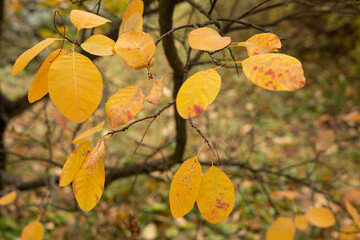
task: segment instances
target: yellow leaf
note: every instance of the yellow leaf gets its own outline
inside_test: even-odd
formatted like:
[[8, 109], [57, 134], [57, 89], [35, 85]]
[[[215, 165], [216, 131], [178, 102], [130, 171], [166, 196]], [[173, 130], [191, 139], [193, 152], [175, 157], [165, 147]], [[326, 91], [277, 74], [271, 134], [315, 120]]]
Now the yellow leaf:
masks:
[[17, 194], [16, 190], [11, 192], [5, 195], [0, 198], [0, 206], [2, 206], [10, 204], [14, 202], [16, 198]]
[[146, 63], [137, 65], [137, 64], [126, 62], [127, 65], [131, 68], [135, 70], [143, 69], [144, 68], [149, 68], [147, 67], [151, 68], [154, 64], [155, 61], [153, 57], [150, 61], [149, 65]]
[[281, 47], [281, 43], [279, 38], [275, 35], [271, 33], [262, 33], [260, 34], [256, 34], [254, 35], [243, 43], [240, 43], [236, 46], [245, 46], [247, 50], [249, 56], [257, 55], [272, 52], [277, 49]]
[[175, 174], [172, 181], [170, 186], [169, 197], [170, 208], [174, 218], [178, 218], [183, 216], [187, 214], [193, 207], [195, 203], [199, 190], [202, 175], [201, 166], [196, 157], [193, 157], [183, 162], [183, 163]]
[[87, 130], [86, 131], [82, 133], [78, 136], [72, 141], [73, 144], [77, 144], [80, 143], [92, 135], [102, 130], [103, 130], [103, 126], [105, 122], [105, 120], [98, 125], [97, 126]]
[[97, 35], [93, 35], [85, 41], [85, 42], [81, 44], [81, 48], [90, 53], [94, 55], [101, 56], [103, 56], [114, 55], [115, 53], [114, 47], [115, 43], [113, 40], [105, 36], [100, 34], [95, 34]]
[[304, 86], [306, 80], [305, 79], [303, 70], [300, 61], [293, 57], [283, 54], [279, 54], [269, 53], [267, 54], [255, 55], [245, 59], [242, 63], [243, 70], [246, 77], [256, 85], [265, 89], [273, 91], [294, 91]]
[[155, 105], [159, 103], [163, 93], [164, 84], [164, 80], [166, 76], [166, 73], [160, 80], [154, 81], [154, 83], [149, 94], [145, 99], [148, 102]]
[[70, 17], [71, 21], [79, 30], [85, 28], [93, 28], [104, 24], [111, 21], [105, 18], [99, 16], [95, 14], [80, 10], [72, 10], [70, 14]]
[[325, 152], [330, 146], [334, 144], [335, 138], [334, 132], [331, 130], [325, 130], [320, 134], [316, 140], [315, 145], [316, 151], [319, 153]]
[[230, 214], [234, 206], [235, 201], [235, 197], [234, 188], [232, 183], [230, 179], [220, 170], [213, 166], [206, 171], [202, 177], [198, 194], [197, 199], [197, 204], [200, 211], [203, 217], [209, 222], [214, 224], [222, 221], [226, 219]]
[[304, 215], [296, 215], [295, 218], [295, 223], [296, 227], [300, 230], [305, 230], [308, 226], [308, 222]]
[[144, 99], [145, 97], [140, 87], [136, 85], [132, 86], [129, 86], [125, 88], [120, 90], [112, 96], [110, 97], [105, 106], [105, 112], [110, 123], [111, 127], [116, 127], [126, 123], [138, 114], [142, 109], [144, 105]]
[[271, 196], [278, 199], [287, 198], [291, 200], [293, 200], [300, 195], [299, 194], [297, 191], [284, 190], [282, 191], [275, 191], [270, 193]]
[[356, 225], [360, 228], [360, 220], [358, 212], [349, 201], [345, 201], [345, 205], [348, 212], [352, 217]]
[[32, 59], [36, 56], [44, 49], [54, 42], [55, 41], [61, 39], [53, 38], [47, 38], [43, 40], [35, 45], [31, 48], [26, 51], [21, 55], [16, 60], [11, 72], [12, 76], [16, 75], [18, 73], [23, 70]]
[[43, 239], [44, 231], [42, 224], [38, 221], [34, 221], [30, 223], [22, 230], [22, 231], [20, 240], [41, 240]]
[[341, 228], [340, 232], [341, 231], [340, 235], [342, 240], [353, 240], [358, 239], [357, 236], [358, 229], [353, 225], [348, 225], [350, 226], [345, 226], [341, 227]]
[[103, 138], [99, 140], [94, 149], [91, 153], [87, 162], [84, 168], [89, 170], [93, 170], [97, 168], [98, 163], [101, 161], [103, 161], [103, 156], [105, 152], [105, 146]]
[[59, 182], [59, 186], [65, 186], [71, 183], [76, 175], [79, 171], [84, 161], [88, 155], [88, 150], [91, 146], [91, 142], [89, 141], [85, 141], [76, 147], [74, 151], [72, 152], [67, 160], [64, 165], [60, 176]]
[[119, 31], [119, 36], [124, 33], [134, 31], [132, 30], [142, 31], [143, 23], [143, 17], [142, 19], [144, 4], [143, 6], [143, 1], [139, 0], [133, 0], [127, 7], [123, 15], [121, 25]]
[[283, 217], [279, 217], [272, 223], [266, 233], [266, 240], [291, 240], [294, 238], [296, 229], [294, 224], [291, 218]]
[[132, 32], [125, 33], [119, 36], [118, 40], [115, 44], [115, 51], [130, 65], [143, 65], [148, 63], [155, 54], [155, 46], [154, 42], [152, 38], [149, 34], [143, 32], [135, 31], [130, 31]]
[[199, 28], [195, 29], [189, 33], [188, 40], [190, 46], [194, 49], [202, 50], [207, 51], [214, 51], [222, 49], [229, 45], [231, 41], [231, 37], [222, 37], [218, 32], [211, 28], [205, 27], [201, 28]]
[[65, 117], [75, 122], [82, 122], [89, 118], [99, 104], [102, 96], [102, 78], [100, 73], [90, 59], [76, 52], [72, 52], [67, 54], [58, 56], [49, 69], [48, 82], [49, 94], [54, 103]]
[[176, 104], [177, 110], [181, 117], [185, 119], [191, 118], [198, 115], [206, 109], [215, 99], [220, 90], [221, 86], [221, 78], [219, 74], [213, 69], [208, 69], [196, 73], [187, 79], [180, 89], [177, 96], [176, 100]]
[[335, 223], [335, 219], [333, 215], [329, 209], [325, 208], [313, 208], [315, 209], [311, 209], [306, 212], [305, 216], [308, 221], [309, 222], [314, 225], [321, 228], [326, 228], [331, 226]]
[[[105, 181], [105, 174], [103, 161], [101, 160], [97, 165], [96, 169], [92, 170], [84, 169], [86, 168], [81, 168], [77, 175], [75, 177], [73, 181], [73, 189], [75, 197], [81, 209], [86, 212], [94, 208], [99, 201], [102, 195]], [[88, 154], [83, 166], [86, 164], [89, 158], [89, 154]]]
[[28, 99], [30, 103], [32, 103], [40, 99], [48, 93], [48, 73], [51, 65], [55, 58], [56, 57], [60, 54], [65, 54], [66, 50], [57, 49], [48, 56], [43, 63], [37, 73], [30, 87], [28, 94]]

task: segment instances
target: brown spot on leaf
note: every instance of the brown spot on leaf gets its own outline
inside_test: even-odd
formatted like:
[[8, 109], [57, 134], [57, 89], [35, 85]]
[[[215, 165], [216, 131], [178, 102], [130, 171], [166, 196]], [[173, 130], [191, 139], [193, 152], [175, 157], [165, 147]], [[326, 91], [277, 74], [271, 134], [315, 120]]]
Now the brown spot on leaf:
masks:
[[270, 69], [264, 73], [266, 74], [264, 75], [269, 75], [273, 78], [275, 78], [275, 72], [271, 69]]
[[133, 117], [130, 111], [126, 111], [126, 115], [129, 120], [133, 118]]
[[281, 73], [280, 73], [276, 76], [281, 77], [284, 75]]
[[205, 110], [200, 106], [198, 105], [194, 105], [194, 110], [196, 114], [197, 115], [198, 115]]
[[253, 69], [255, 72], [258, 68], [258, 66], [254, 66]]
[[229, 208], [229, 203], [222, 202], [220, 199], [216, 199], [216, 204], [217, 202], [216, 206], [217, 208], [222, 209], [225, 211]]

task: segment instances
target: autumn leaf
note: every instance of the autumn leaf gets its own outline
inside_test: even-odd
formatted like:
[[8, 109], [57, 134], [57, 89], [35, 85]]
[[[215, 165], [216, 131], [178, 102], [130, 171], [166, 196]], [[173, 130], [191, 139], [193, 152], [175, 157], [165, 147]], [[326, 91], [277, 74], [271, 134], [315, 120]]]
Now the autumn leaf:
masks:
[[155, 46], [154, 42], [152, 38], [149, 34], [143, 32], [135, 31], [130, 31], [132, 32], [125, 33], [120, 36], [115, 44], [115, 49], [116, 53], [120, 55], [129, 65], [134, 65], [138, 66], [139, 65], [143, 66], [143, 65], [148, 63], [155, 54]]
[[66, 161], [63, 167], [60, 177], [59, 182], [59, 186], [65, 186], [71, 183], [76, 175], [79, 171], [83, 163], [88, 155], [88, 150], [91, 146], [91, 142], [89, 141], [85, 141], [76, 147], [74, 151], [70, 154], [69, 158]]
[[22, 230], [22, 231], [20, 240], [42, 240], [44, 235], [44, 229], [42, 224], [38, 221], [34, 221], [30, 223]]
[[281, 48], [281, 43], [279, 38], [275, 35], [271, 33], [262, 33], [260, 34], [256, 34], [244, 42], [238, 44], [238, 46], [245, 46], [247, 50], [249, 56], [257, 55], [272, 52], [276, 49]]
[[114, 55], [115, 53], [114, 47], [115, 43], [113, 40], [103, 35], [99, 34], [94, 34], [96, 35], [93, 35], [89, 38], [83, 43], [81, 44], [81, 48], [87, 52], [88, 52], [94, 55], [101, 56], [105, 56]]
[[98, 163], [101, 161], [103, 161], [103, 156], [105, 152], [105, 146], [103, 138], [99, 140], [94, 149], [91, 153], [87, 162], [84, 168], [89, 170], [93, 170], [97, 168]]
[[66, 50], [57, 49], [48, 56], [43, 63], [37, 73], [30, 87], [28, 94], [28, 100], [31, 104], [32, 103], [40, 99], [48, 93], [48, 75], [50, 67], [52, 63], [58, 55], [65, 54]]
[[272, 197], [276, 199], [289, 198], [287, 199], [293, 200], [300, 195], [299, 194], [297, 191], [284, 190], [282, 191], [275, 191], [270, 193], [271, 197]]
[[195, 29], [189, 33], [188, 40], [190, 46], [194, 49], [196, 49], [206, 51], [214, 51], [222, 49], [229, 45], [231, 41], [231, 37], [222, 37], [218, 32], [211, 28], [205, 27], [201, 28], [199, 28]]
[[[75, 177], [73, 181], [73, 191], [78, 204], [81, 209], [85, 212], [89, 211], [94, 208], [99, 201], [102, 195], [104, 187], [105, 179], [105, 174], [104, 165], [102, 159], [97, 165], [96, 169], [92, 170], [87, 169], [82, 167], [78, 173]], [[86, 165], [89, 158], [89, 153], [83, 165]], [[92, 148], [90, 151], [90, 155], [93, 150]]]
[[14, 202], [16, 198], [17, 194], [16, 190], [11, 192], [6, 194], [0, 198], [0, 206], [2, 206], [10, 204]]
[[125, 88], [120, 90], [112, 96], [110, 97], [105, 106], [105, 112], [110, 123], [111, 127], [116, 127], [126, 123], [138, 114], [142, 109], [144, 105], [144, 100], [145, 96], [142, 91], [140, 87], [136, 85], [132, 86], [129, 86]]
[[154, 83], [149, 94], [145, 99], [148, 102], [155, 105], [159, 103], [161, 98], [163, 94], [164, 82], [165, 77], [166, 79], [166, 74], [159, 80], [154, 81]]
[[266, 233], [266, 240], [293, 240], [295, 233], [296, 229], [294, 224], [291, 218], [283, 217], [278, 217], [270, 226]]
[[214, 224], [222, 221], [226, 219], [230, 214], [234, 206], [235, 200], [235, 194], [233, 185], [230, 179], [220, 170], [213, 166], [206, 171], [202, 177], [197, 198], [196, 202], [201, 213], [204, 218], [209, 222]]
[[48, 80], [48, 86], [51, 99], [64, 116], [75, 122], [82, 122], [89, 118], [99, 105], [102, 94], [102, 78], [100, 73], [96, 67], [89, 58], [76, 52], [73, 52], [58, 56], [52, 64], [49, 71]]
[[353, 225], [347, 225], [349, 226], [344, 226], [340, 228], [341, 233], [340, 234], [341, 240], [354, 240], [358, 239], [357, 236], [358, 229]]
[[295, 222], [296, 227], [300, 230], [305, 230], [308, 226], [308, 221], [304, 215], [296, 215], [294, 220]]
[[333, 215], [329, 209], [325, 208], [313, 208], [315, 209], [311, 209], [306, 212], [305, 217], [308, 221], [309, 222], [314, 225], [321, 228], [326, 228], [331, 226], [335, 223], [335, 219]]
[[134, 30], [138, 31], [142, 31], [143, 25], [143, 18], [142, 18], [144, 6], [143, 1], [139, 0], [134, 0], [129, 3], [123, 15], [122, 20], [119, 31], [119, 36], [124, 33], [130, 32]]
[[345, 201], [345, 205], [348, 212], [350, 214], [356, 225], [360, 228], [360, 220], [358, 212], [354, 206], [353, 208], [353, 206], [349, 201]]
[[183, 162], [182, 164], [174, 176], [170, 186], [169, 197], [170, 208], [174, 218], [178, 218], [183, 216], [187, 214], [193, 207], [197, 198], [198, 193], [202, 175], [201, 166], [196, 157], [193, 157]]
[[334, 132], [331, 130], [325, 130], [318, 136], [315, 142], [315, 148], [318, 153], [322, 153], [326, 151], [333, 143], [334, 145], [335, 137]]
[[82, 133], [78, 136], [72, 141], [73, 144], [77, 144], [80, 143], [92, 135], [102, 130], [103, 130], [103, 128], [105, 121], [104, 121], [100, 123], [100, 124], [95, 127], [89, 129]]
[[127, 66], [128, 66], [133, 69], [136, 70], [142, 69], [144, 68], [148, 68], [149, 66], [149, 68], [153, 67], [153, 66], [155, 62], [154, 56], [150, 61], [149, 65], [148, 63], [139, 64], [128, 62], [126, 62]]
[[70, 18], [72, 23], [80, 30], [80, 29], [89, 28], [93, 28], [104, 24], [111, 21], [105, 18], [99, 16], [95, 14], [80, 10], [72, 10], [70, 14]]
[[269, 54], [254, 55], [246, 59], [242, 63], [243, 71], [247, 78], [254, 84], [262, 88], [273, 91], [294, 91], [304, 86], [306, 80], [305, 79], [304, 74], [301, 63], [295, 58], [284, 54], [280, 54], [268, 53]]
[[57, 38], [47, 38], [43, 40], [35, 45], [31, 48], [26, 51], [21, 55], [16, 60], [11, 72], [12, 76], [14, 76], [25, 68], [30, 61], [35, 57], [44, 49], [57, 40], [61, 40]]
[[196, 73], [187, 79], [180, 89], [177, 96], [176, 100], [176, 104], [177, 110], [181, 117], [185, 119], [191, 118], [197, 116], [202, 112], [214, 101], [220, 90], [221, 86], [221, 78], [219, 74], [213, 69], [208, 69]]

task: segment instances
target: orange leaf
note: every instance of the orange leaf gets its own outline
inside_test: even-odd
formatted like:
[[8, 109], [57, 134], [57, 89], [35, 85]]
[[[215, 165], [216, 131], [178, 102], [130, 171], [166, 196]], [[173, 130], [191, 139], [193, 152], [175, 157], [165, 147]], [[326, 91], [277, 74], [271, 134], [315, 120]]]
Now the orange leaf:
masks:
[[315, 145], [316, 151], [319, 153], [325, 152], [334, 142], [335, 140], [335, 136], [333, 131], [331, 130], [325, 130], [320, 134], [316, 140]]
[[175, 174], [170, 186], [169, 197], [170, 207], [172, 214], [174, 218], [178, 218], [183, 216], [187, 214], [193, 207], [195, 203], [198, 193], [202, 175], [201, 166], [196, 157], [193, 157], [183, 162], [183, 163]]
[[194, 49], [196, 49], [206, 51], [214, 51], [222, 49], [229, 45], [231, 41], [231, 37], [222, 37], [218, 32], [211, 28], [205, 27], [201, 28], [198, 28], [193, 30], [189, 33], [188, 40], [190, 46]]
[[83, 43], [81, 44], [81, 48], [90, 53], [94, 55], [101, 56], [105, 56], [114, 55], [115, 53], [114, 47], [115, 43], [113, 40], [103, 35], [99, 34], [94, 34], [96, 35], [93, 35], [89, 38]]
[[143, 18], [142, 18], [144, 6], [143, 1], [139, 0], [132, 0], [134, 1], [130, 2], [125, 11], [123, 15], [121, 25], [119, 31], [119, 36], [124, 33], [130, 32], [134, 30], [141, 31], [142, 31], [143, 23]]
[[67, 160], [64, 165], [60, 176], [59, 182], [59, 186], [65, 186], [71, 183], [76, 175], [79, 171], [84, 161], [88, 155], [88, 150], [91, 146], [91, 142], [89, 141], [85, 141], [76, 147], [74, 151], [72, 152]]
[[11, 72], [12, 76], [16, 75], [18, 73], [23, 70], [32, 59], [36, 56], [44, 49], [54, 42], [55, 41], [61, 39], [53, 38], [47, 38], [43, 40], [35, 45], [31, 48], [26, 51], [21, 55], [16, 60]]
[[358, 212], [353, 206], [350, 202], [346, 201], [345, 200], [345, 205], [348, 212], [352, 217], [356, 225], [360, 228], [360, 220]]
[[166, 73], [160, 80], [154, 81], [154, 83], [149, 94], [145, 99], [148, 102], [155, 105], [159, 103], [161, 98], [163, 94], [164, 82], [164, 80], [166, 76]]
[[144, 105], [144, 100], [145, 96], [142, 91], [140, 87], [136, 85], [132, 86], [129, 86], [125, 88], [120, 90], [112, 96], [110, 97], [105, 106], [105, 112], [109, 121], [111, 126], [116, 127], [126, 123], [138, 114], [142, 109]]
[[65, 130], [67, 126], [68, 119], [66, 118], [62, 115], [55, 109], [52, 109], [51, 112], [52, 116], [57, 124], [60, 126], [61, 130]]
[[357, 238], [358, 233], [357, 235], [358, 229], [353, 225], [348, 225], [350, 226], [345, 226], [341, 227], [341, 232], [340, 234], [341, 240], [355, 240], [360, 238]]
[[310, 223], [318, 227], [322, 228], [326, 228], [331, 226], [335, 223], [335, 219], [333, 215], [329, 209], [325, 208], [313, 208], [315, 209], [311, 209], [306, 212], [305, 217]]
[[243, 43], [240, 43], [236, 46], [245, 46], [247, 50], [249, 56], [257, 55], [272, 52], [276, 49], [281, 48], [281, 43], [279, 38], [275, 35], [271, 33], [262, 33], [260, 34], [256, 34], [254, 35]]
[[291, 218], [281, 217], [279, 217], [272, 223], [266, 233], [266, 240], [291, 240], [294, 238], [296, 229], [294, 224]]
[[304, 215], [296, 215], [295, 218], [295, 223], [296, 227], [300, 230], [305, 230], [308, 226], [308, 222]]
[[296, 58], [283, 54], [279, 54], [269, 53], [267, 54], [255, 55], [245, 59], [242, 63], [243, 70], [246, 77], [256, 85], [265, 89], [273, 91], [294, 91], [304, 86], [306, 80], [305, 79], [304, 74], [301, 63]]
[[292, 200], [299, 196], [299, 193], [296, 191], [289, 191], [283, 190], [285, 191], [275, 191], [270, 193], [271, 196], [277, 198], [277, 199], [281, 199], [284, 198], [284, 197], [289, 199]]
[[105, 122], [105, 120], [98, 125], [97, 126], [87, 130], [86, 131], [82, 133], [78, 136], [72, 141], [73, 144], [77, 144], [80, 143], [92, 135], [102, 130], [103, 130], [103, 126]]
[[95, 170], [99, 162], [103, 160], [103, 156], [105, 152], [105, 146], [103, 138], [99, 140], [94, 149], [91, 153], [87, 162], [84, 168], [90, 170]]
[[70, 14], [70, 17], [71, 21], [79, 30], [85, 28], [93, 28], [104, 24], [111, 21], [105, 18], [99, 16], [95, 14], [80, 10], [72, 10]]
[[11, 192], [5, 195], [0, 198], [0, 206], [2, 206], [10, 204], [14, 202], [16, 198], [17, 194], [16, 190]]
[[30, 87], [28, 94], [28, 100], [31, 104], [32, 103], [40, 99], [48, 93], [48, 74], [50, 67], [52, 63], [59, 54], [65, 54], [66, 50], [57, 49], [48, 56], [43, 63], [37, 73]]
[[200, 211], [203, 217], [209, 222], [214, 224], [222, 221], [226, 219], [230, 214], [234, 206], [235, 200], [235, 194], [233, 185], [230, 179], [226, 175], [226, 174], [217, 168], [213, 166], [206, 171], [202, 177], [198, 194], [197, 199], [197, 204]]
[[133, 69], [136, 70], [142, 69], [145, 68], [149, 68], [147, 67], [151, 68], [154, 64], [155, 60], [154, 61], [154, 56], [150, 61], [149, 66], [148, 63], [140, 64], [133, 64], [135, 63], [126, 62], [127, 66], [128, 66]]
[[20, 240], [41, 240], [43, 239], [44, 231], [42, 224], [38, 221], [34, 221], [30, 223], [22, 230], [22, 231]]

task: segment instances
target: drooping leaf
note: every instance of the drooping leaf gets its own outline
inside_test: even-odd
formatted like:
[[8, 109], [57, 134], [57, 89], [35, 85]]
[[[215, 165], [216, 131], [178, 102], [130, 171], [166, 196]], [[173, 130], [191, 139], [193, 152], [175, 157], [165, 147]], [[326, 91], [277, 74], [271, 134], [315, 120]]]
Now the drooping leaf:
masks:
[[275, 199], [278, 199], [287, 198], [291, 200], [293, 200], [300, 195], [299, 194], [297, 191], [286, 190], [282, 190], [284, 191], [275, 191], [270, 193], [271, 197]]
[[78, 136], [72, 141], [73, 144], [77, 144], [80, 143], [92, 135], [102, 130], [103, 130], [103, 126], [105, 122], [105, 120], [98, 125], [97, 126], [87, 130], [86, 131], [82, 133]]
[[76, 52], [72, 52], [70, 53], [58, 56], [52, 64], [49, 71], [48, 82], [49, 94], [54, 103], [64, 116], [75, 122], [82, 122], [89, 118], [99, 104], [102, 96], [102, 78], [100, 73], [90, 59]]
[[278, 217], [270, 226], [266, 233], [266, 240], [293, 240], [295, 233], [296, 229], [294, 224], [291, 218], [283, 217]]
[[60, 177], [59, 182], [59, 186], [65, 186], [71, 183], [79, 171], [85, 160], [88, 155], [88, 150], [91, 146], [91, 142], [89, 141], [85, 141], [76, 147], [74, 151], [70, 154], [69, 158], [66, 161], [63, 167]]
[[249, 56], [257, 55], [272, 52], [276, 49], [281, 48], [281, 42], [279, 38], [275, 35], [271, 33], [262, 33], [260, 34], [256, 34], [244, 42], [238, 44], [238, 46], [245, 46], [247, 50]]
[[129, 65], [143, 66], [143, 65], [148, 63], [155, 54], [155, 46], [154, 42], [152, 38], [149, 34], [143, 32], [135, 31], [131, 31], [120, 35], [115, 45], [115, 50], [127, 63]]
[[11, 72], [12, 76], [16, 75], [18, 73], [23, 70], [32, 59], [36, 56], [44, 49], [57, 40], [61, 40], [57, 38], [47, 38], [43, 40], [35, 45], [31, 48], [26, 51], [21, 55], [16, 60]]
[[335, 219], [333, 215], [329, 209], [321, 207], [322, 208], [317, 208], [311, 209], [306, 212], [305, 216], [308, 221], [309, 222], [314, 225], [321, 228], [326, 228], [331, 226], [335, 223]]
[[353, 208], [353, 206], [349, 201], [345, 201], [345, 205], [348, 212], [350, 214], [356, 225], [360, 228], [360, 220], [358, 212], [354, 206]]
[[42, 225], [39, 221], [34, 221], [25, 226], [25, 227], [22, 231], [20, 240], [42, 240], [44, 235], [44, 229]]
[[94, 149], [91, 153], [87, 162], [84, 168], [89, 170], [93, 170], [97, 168], [98, 163], [101, 161], [103, 161], [103, 156], [105, 152], [105, 146], [103, 138], [99, 140]]
[[308, 226], [308, 222], [304, 215], [296, 215], [294, 220], [295, 222], [296, 227], [300, 230], [305, 230]]
[[81, 44], [81, 48], [90, 53], [94, 55], [101, 56], [105, 56], [114, 55], [115, 53], [114, 47], [115, 43], [113, 40], [103, 35], [99, 34], [94, 34], [96, 35], [93, 35], [89, 38], [83, 43]]
[[246, 77], [256, 85], [265, 89], [273, 91], [294, 91], [304, 86], [306, 80], [305, 79], [303, 70], [300, 61], [293, 57], [284, 54], [280, 54], [268, 53], [269, 54], [254, 55], [244, 60], [242, 63], [243, 70]]
[[[92, 170], [89, 170], [82, 167], [78, 173], [75, 177], [73, 181], [73, 191], [80, 208], [85, 212], [89, 211], [96, 206], [100, 199], [102, 195], [105, 181], [105, 173], [103, 161], [101, 160], [97, 165], [96, 169]], [[86, 165], [92, 150], [90, 150], [90, 154], [88, 154], [83, 165]]]
[[112, 96], [110, 97], [105, 106], [105, 112], [109, 121], [111, 126], [116, 127], [126, 123], [138, 114], [142, 109], [144, 105], [144, 100], [145, 96], [142, 91], [140, 87], [136, 85], [132, 86], [129, 86], [125, 88], [120, 90]]
[[72, 10], [70, 14], [70, 18], [72, 23], [80, 30], [80, 29], [89, 28], [93, 28], [104, 24], [111, 21], [107, 19], [92, 13], [80, 10]]
[[40, 99], [48, 93], [48, 74], [50, 67], [52, 63], [58, 55], [67, 53], [66, 52], [66, 50], [57, 49], [48, 56], [43, 63], [37, 73], [30, 87], [28, 94], [28, 100], [31, 104], [32, 103]]
[[334, 132], [331, 130], [325, 130], [318, 136], [315, 142], [315, 146], [316, 150], [318, 153], [322, 153], [326, 151], [333, 143], [334, 145], [335, 137]]
[[235, 200], [235, 194], [233, 185], [230, 179], [220, 170], [213, 166], [206, 171], [202, 177], [197, 198], [196, 202], [201, 213], [204, 218], [209, 222], [214, 224], [222, 221], [226, 219], [230, 214], [234, 206]]
[[166, 74], [159, 80], [154, 81], [154, 83], [149, 94], [145, 99], [148, 102], [155, 105], [159, 103], [163, 93], [164, 83], [164, 79], [166, 78]]
[[176, 100], [176, 104], [177, 110], [181, 117], [185, 119], [191, 118], [197, 116], [207, 108], [215, 99], [220, 90], [221, 86], [221, 78], [219, 74], [213, 69], [208, 69], [196, 73], [187, 79], [180, 89], [177, 96]]
[[170, 186], [169, 197], [170, 207], [172, 214], [174, 218], [178, 218], [183, 216], [187, 214], [193, 207], [197, 198], [198, 193], [202, 175], [201, 166], [196, 157], [193, 157], [183, 162], [183, 163], [175, 174]]
[[134, 30], [141, 31], [142, 31], [143, 23], [143, 18], [142, 18], [144, 6], [143, 1], [139, 0], [134, 0], [129, 3], [123, 15], [121, 25], [119, 31], [119, 36], [124, 33], [130, 32]]
[[0, 206], [2, 206], [10, 204], [14, 202], [16, 198], [17, 194], [16, 190], [11, 192], [6, 194], [0, 198]]
[[129, 63], [131, 62], [126, 62], [127, 66], [128, 66], [133, 69], [135, 70], [139, 70], [144, 68], [148, 68], [149, 67], [149, 68], [153, 67], [153, 66], [155, 62], [154, 56], [150, 61], [149, 65], [147, 63], [141, 64], [137, 65], [139, 64]]
[[205, 27], [201, 28], [198, 28], [193, 30], [189, 33], [188, 40], [190, 46], [194, 49], [202, 50], [207, 51], [214, 51], [222, 49], [229, 45], [231, 41], [231, 37], [222, 37], [218, 32], [211, 28]]

